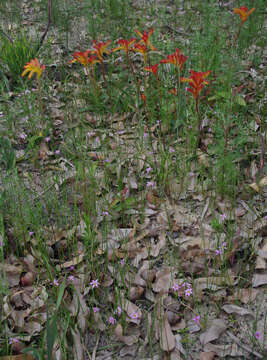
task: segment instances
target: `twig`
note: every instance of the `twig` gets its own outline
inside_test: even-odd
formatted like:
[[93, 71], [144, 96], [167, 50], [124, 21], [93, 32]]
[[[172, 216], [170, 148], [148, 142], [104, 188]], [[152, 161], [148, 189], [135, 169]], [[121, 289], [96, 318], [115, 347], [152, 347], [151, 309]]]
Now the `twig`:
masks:
[[42, 45], [47, 34], [51, 24], [52, 20], [52, 0], [48, 0], [48, 21], [46, 29], [43, 34], [40, 41], [38, 46], [36, 52], [38, 52]]
[[91, 358], [91, 360], [95, 360], [96, 358], [96, 352], [97, 350], [100, 337], [100, 333], [97, 338], [95, 348], [94, 346], [93, 352]]
[[232, 340], [236, 342], [236, 344], [245, 350], [252, 354], [260, 359], [263, 359], [263, 356], [262, 355], [255, 351], [254, 351], [246, 345], [241, 343], [237, 337], [233, 335], [230, 331], [226, 331], [226, 333]]

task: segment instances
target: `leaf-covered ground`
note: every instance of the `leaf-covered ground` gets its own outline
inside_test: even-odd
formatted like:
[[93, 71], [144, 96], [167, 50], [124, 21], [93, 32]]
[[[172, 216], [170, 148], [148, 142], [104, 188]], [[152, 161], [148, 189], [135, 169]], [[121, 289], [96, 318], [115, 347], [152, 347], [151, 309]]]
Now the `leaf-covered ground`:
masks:
[[[45, 68], [41, 78], [41, 101], [37, 81], [16, 78], [4, 48], [7, 40], [2, 40], [1, 74], [0, 161], [2, 169], [0, 179], [1, 196], [0, 271], [0, 354], [2, 359], [23, 359], [22, 352], [27, 352], [29, 359], [194, 359], [264, 359], [267, 353], [266, 285], [267, 281], [267, 232], [265, 142], [266, 94], [265, 84], [266, 76], [266, 23], [264, 1], [231, 2], [175, 1], [67, 1], [53, 1], [53, 20], [46, 39], [37, 56]], [[108, 49], [116, 48], [118, 39], [140, 38], [135, 31], [152, 30], [150, 40], [157, 49], [149, 52], [150, 65], [159, 63], [158, 78], [144, 68], [142, 57], [137, 53], [129, 53], [131, 67], [121, 51], [104, 55], [103, 65], [96, 63], [95, 74], [97, 88], [81, 64], [72, 62], [74, 51], [93, 50], [93, 41], [112, 41]], [[46, 29], [47, 1], [25, 1], [18, 3], [2, 2], [2, 28], [8, 36], [16, 37], [21, 28], [34, 39]], [[190, 70], [210, 72], [196, 107], [194, 99], [170, 65], [159, 62], [178, 48], [187, 58], [181, 77], [190, 78]], [[239, 15], [232, 10], [243, 5], [255, 9], [241, 27]]]

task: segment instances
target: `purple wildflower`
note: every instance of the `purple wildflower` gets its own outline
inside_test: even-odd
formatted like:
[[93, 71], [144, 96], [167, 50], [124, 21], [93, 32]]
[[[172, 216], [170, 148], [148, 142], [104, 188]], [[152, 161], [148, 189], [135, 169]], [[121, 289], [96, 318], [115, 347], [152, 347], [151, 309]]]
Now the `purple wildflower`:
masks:
[[109, 318], [109, 323], [113, 325], [116, 323], [116, 319], [111, 316]]
[[137, 312], [133, 312], [130, 316], [130, 318], [134, 320], [134, 319], [138, 319], [139, 317], [139, 316]]
[[98, 279], [94, 280], [93, 279], [90, 283], [90, 284], [92, 287], [93, 288], [100, 286], [99, 285]]
[[258, 341], [261, 337], [260, 331], [256, 331], [254, 335], [256, 339], [257, 337]]
[[181, 288], [180, 287], [176, 282], [172, 287], [173, 291], [177, 291]]
[[195, 316], [192, 320], [197, 323], [199, 324], [200, 320], [200, 316], [198, 315], [196, 316]]
[[192, 290], [193, 289], [189, 288], [185, 290], [185, 296], [189, 296], [192, 295]]

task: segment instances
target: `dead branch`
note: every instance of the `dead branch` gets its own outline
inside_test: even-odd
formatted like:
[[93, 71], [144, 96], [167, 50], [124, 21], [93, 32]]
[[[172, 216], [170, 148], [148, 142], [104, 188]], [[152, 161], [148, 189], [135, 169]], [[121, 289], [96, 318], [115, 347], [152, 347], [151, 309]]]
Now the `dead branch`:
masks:
[[47, 26], [42, 36], [37, 48], [36, 52], [38, 52], [42, 45], [49, 30], [50, 26], [52, 22], [52, 0], [48, 0], [48, 21]]

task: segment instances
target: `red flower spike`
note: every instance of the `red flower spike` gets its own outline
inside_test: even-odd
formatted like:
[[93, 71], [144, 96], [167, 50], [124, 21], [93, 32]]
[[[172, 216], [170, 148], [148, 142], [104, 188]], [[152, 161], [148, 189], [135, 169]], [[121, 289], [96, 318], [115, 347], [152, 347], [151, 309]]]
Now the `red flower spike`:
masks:
[[38, 82], [42, 74], [45, 69], [45, 65], [40, 65], [40, 64], [37, 58], [36, 58], [34, 59], [33, 59], [28, 63], [24, 66], [24, 70], [25, 69], [21, 75], [23, 78], [28, 72], [29, 74], [28, 79], [32, 79], [31, 78], [35, 72], [38, 80]]
[[158, 64], [154, 64], [156, 65], [152, 65], [151, 67], [145, 67], [145, 70], [153, 73], [157, 79]]
[[199, 94], [203, 87], [208, 84], [208, 82], [204, 80], [211, 72], [212, 71], [202, 72], [198, 72], [191, 70], [190, 69], [191, 77], [189, 78], [181, 78], [181, 82], [189, 82], [189, 86], [191, 86], [191, 88], [187, 88], [187, 91], [191, 92], [193, 95], [195, 100], [197, 100]]
[[148, 50], [147, 47], [144, 45], [142, 45], [138, 43], [133, 45], [135, 46], [130, 50], [141, 53], [143, 56], [146, 61], [147, 51]]
[[255, 9], [256, 8], [252, 8], [250, 11], [246, 6], [242, 6], [239, 8], [234, 8], [233, 12], [235, 13], [233, 14], [239, 14], [241, 21], [241, 25], [246, 21], [248, 17]]
[[140, 42], [138, 43], [142, 43], [149, 47], [150, 49], [154, 51], [157, 50], [156, 47], [153, 46], [150, 41], [149, 38], [152, 34], [154, 31], [153, 27], [152, 29], [149, 30], [149, 32], [144, 31], [143, 35], [139, 30], [135, 30], [135, 31], [141, 38]]
[[91, 52], [88, 50], [84, 51], [86, 52], [75, 52], [73, 56], [73, 60], [70, 61], [70, 63], [78, 62], [84, 66], [85, 67], [89, 64], [89, 60], [88, 56]]
[[134, 38], [130, 39], [129, 41], [127, 40], [122, 39], [118, 40], [118, 44], [119, 46], [113, 49], [112, 48], [112, 52], [115, 52], [120, 50], [124, 50], [127, 55], [129, 51], [130, 50], [132, 45], [136, 42], [136, 39]]
[[145, 105], [146, 103], [146, 96], [143, 94], [141, 94], [141, 97], [144, 103]]
[[96, 55], [101, 62], [103, 61], [103, 54], [110, 54], [110, 52], [107, 48], [106, 50], [107, 46], [112, 42], [110, 40], [106, 42], [101, 42], [97, 43], [96, 41], [93, 41], [93, 46], [95, 50], [91, 51], [92, 54], [96, 54]]
[[162, 63], [170, 63], [176, 66], [177, 67], [179, 66], [181, 72], [183, 67], [183, 66], [186, 61], [188, 57], [184, 56], [185, 55], [178, 53], [180, 52], [178, 48], [177, 48], [175, 52], [175, 53], [172, 54], [167, 56], [167, 59], [164, 59], [159, 62]]

